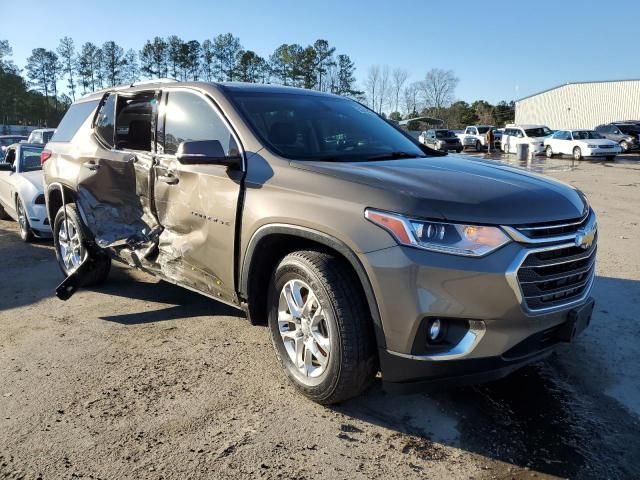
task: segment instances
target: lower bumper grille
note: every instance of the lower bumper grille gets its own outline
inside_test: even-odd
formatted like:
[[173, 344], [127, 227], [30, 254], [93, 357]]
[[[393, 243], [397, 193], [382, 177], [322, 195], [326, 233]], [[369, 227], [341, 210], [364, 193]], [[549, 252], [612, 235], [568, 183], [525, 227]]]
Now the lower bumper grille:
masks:
[[534, 251], [527, 256], [519, 268], [517, 275], [518, 280], [526, 306], [531, 310], [537, 310], [560, 306], [581, 298], [589, 288], [595, 274], [595, 262], [597, 247], [595, 240], [587, 250], [580, 247], [562, 245], [557, 248], [546, 249], [542, 251]]

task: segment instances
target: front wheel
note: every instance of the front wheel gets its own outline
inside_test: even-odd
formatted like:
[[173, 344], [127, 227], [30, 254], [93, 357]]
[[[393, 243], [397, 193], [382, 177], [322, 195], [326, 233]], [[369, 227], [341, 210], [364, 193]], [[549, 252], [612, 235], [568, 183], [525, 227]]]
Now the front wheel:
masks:
[[622, 141], [620, 142], [620, 146], [622, 149], [622, 153], [627, 153], [630, 147], [627, 141]]
[[550, 145], [548, 145], [545, 150], [546, 156], [548, 158], [552, 158], [554, 154], [553, 153], [552, 149]]
[[573, 156], [574, 160], [578, 161], [582, 159], [582, 155], [580, 147], [575, 147], [573, 151]]
[[28, 215], [20, 198], [16, 198], [16, 211], [18, 219], [19, 230], [21, 239], [25, 242], [30, 242], [34, 240], [34, 235], [29, 223]]
[[461, 147], [457, 148], [456, 151], [457, 153], [461, 153], [463, 150], [463, 148]]
[[479, 152], [482, 150], [482, 145], [480, 141], [476, 141], [475, 145], [475, 149], [478, 153]]
[[279, 361], [287, 377], [300, 392], [310, 399], [321, 404], [333, 404], [355, 397], [364, 391], [374, 379], [377, 368], [376, 349], [369, 310], [357, 277], [344, 261], [333, 255], [319, 251], [297, 251], [285, 256], [274, 272], [269, 289], [269, 326], [274, 347]]
[[82, 282], [83, 286], [95, 285], [104, 281], [110, 272], [111, 260], [104, 252], [88, 249], [88, 242], [89, 236], [80, 218], [75, 204], [71, 203], [60, 208], [55, 217], [53, 227], [54, 246], [59, 267], [66, 278], [70, 275], [88, 258], [93, 264], [92, 268], [83, 276]]
[[507, 154], [508, 152], [509, 154], [509, 148], [508, 144], [502, 144], [501, 148], [502, 148], [503, 153]]

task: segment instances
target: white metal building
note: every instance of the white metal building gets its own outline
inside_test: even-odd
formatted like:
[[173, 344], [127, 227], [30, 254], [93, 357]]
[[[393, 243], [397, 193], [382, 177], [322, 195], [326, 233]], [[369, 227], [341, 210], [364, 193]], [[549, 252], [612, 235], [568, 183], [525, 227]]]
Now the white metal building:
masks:
[[640, 120], [640, 79], [634, 80], [606, 81], [570, 83], [552, 88], [516, 101], [515, 121], [519, 124], [542, 124], [554, 129], [569, 129], [580, 128], [591, 129], [600, 124], [616, 121], [629, 120]]

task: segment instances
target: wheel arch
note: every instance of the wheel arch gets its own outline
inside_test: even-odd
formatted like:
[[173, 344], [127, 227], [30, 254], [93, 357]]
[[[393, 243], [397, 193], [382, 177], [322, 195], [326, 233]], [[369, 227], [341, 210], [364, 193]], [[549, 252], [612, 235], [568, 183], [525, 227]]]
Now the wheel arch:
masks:
[[240, 271], [238, 286], [240, 296], [247, 301], [246, 311], [253, 323], [261, 318], [266, 318], [267, 300], [267, 290], [266, 285], [271, 274], [278, 263], [285, 255], [293, 251], [313, 247], [319, 247], [333, 252], [344, 260], [352, 269], [358, 278], [368, 306], [372, 321], [377, 345], [385, 349], [386, 343], [378, 306], [371, 283], [364, 267], [353, 250], [340, 240], [325, 233], [304, 227], [284, 224], [265, 225], [254, 233], [246, 249]]
[[46, 200], [47, 216], [48, 214], [50, 224], [53, 225], [53, 222], [58, 211], [64, 204], [74, 202], [76, 197], [76, 192], [71, 188], [61, 183], [56, 183], [48, 184], [45, 196]]

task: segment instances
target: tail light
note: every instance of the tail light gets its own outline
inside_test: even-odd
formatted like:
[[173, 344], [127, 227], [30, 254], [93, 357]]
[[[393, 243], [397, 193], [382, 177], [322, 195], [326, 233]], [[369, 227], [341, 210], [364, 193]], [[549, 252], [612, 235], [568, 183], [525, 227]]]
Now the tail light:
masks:
[[46, 150], [41, 151], [40, 160], [42, 166], [51, 156], [52, 155], [50, 151]]

